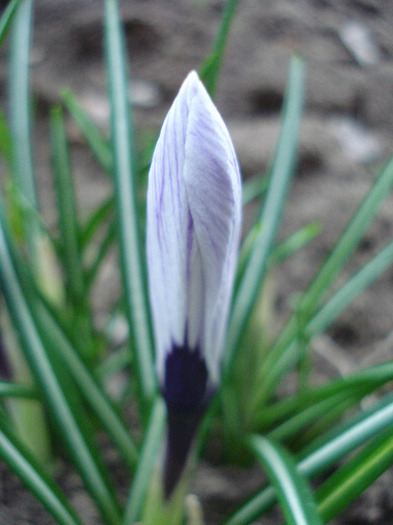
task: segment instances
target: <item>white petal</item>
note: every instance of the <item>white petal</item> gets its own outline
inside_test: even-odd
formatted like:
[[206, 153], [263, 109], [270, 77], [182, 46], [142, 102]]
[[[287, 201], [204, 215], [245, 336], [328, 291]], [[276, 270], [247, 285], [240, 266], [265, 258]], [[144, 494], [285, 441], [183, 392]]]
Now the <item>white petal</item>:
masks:
[[201, 255], [205, 297], [204, 301], [203, 340], [202, 348], [208, 367], [210, 378], [215, 384], [218, 380], [220, 363], [236, 265], [241, 223], [241, 187], [239, 170], [233, 146], [225, 124], [200, 82], [198, 92], [191, 102], [186, 139], [184, 174], [184, 181], [187, 188], [188, 203], [193, 220], [196, 239]]
[[226, 126], [194, 71], [186, 79], [165, 120], [154, 154], [150, 171], [147, 202], [147, 248], [150, 292], [157, 352], [157, 364], [159, 379], [163, 381], [165, 357], [174, 345], [186, 345], [192, 350], [198, 347], [205, 357], [210, 378], [216, 384], [218, 380], [220, 360], [234, 276], [240, 230], [241, 204], [240, 177], [235, 153]]
[[184, 342], [185, 330], [184, 314], [187, 302], [187, 291], [184, 285], [186, 277], [187, 231], [190, 217], [182, 175], [185, 158], [185, 143], [188, 113], [187, 84], [185, 83], [180, 91], [165, 120], [155, 149], [150, 170], [147, 198], [147, 255], [149, 271], [149, 283], [155, 333], [156, 337], [157, 363], [160, 381], [162, 378], [165, 354], [174, 342], [180, 345]]

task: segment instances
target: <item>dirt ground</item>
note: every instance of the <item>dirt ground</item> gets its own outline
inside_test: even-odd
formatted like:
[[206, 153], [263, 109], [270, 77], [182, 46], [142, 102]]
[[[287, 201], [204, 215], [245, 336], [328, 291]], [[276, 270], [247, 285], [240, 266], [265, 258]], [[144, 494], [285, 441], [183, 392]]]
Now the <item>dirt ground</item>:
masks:
[[[279, 114], [287, 79], [290, 56], [296, 51], [305, 57], [307, 68], [307, 89], [305, 113], [302, 125], [299, 164], [288, 202], [281, 232], [282, 238], [311, 221], [319, 221], [324, 230], [311, 245], [291, 259], [278, 271], [275, 285], [279, 320], [287, 316], [292, 296], [306, 285], [368, 190], [379, 168], [393, 152], [393, 5], [383, 0], [264, 0], [241, 0], [229, 39], [216, 101], [233, 137], [244, 178], [265, 170], [273, 153], [279, 127]], [[37, 0], [32, 58], [32, 83], [37, 109], [35, 156], [41, 184], [41, 203], [49, 222], [54, 223], [52, 189], [48, 178], [47, 107], [59, 100], [59, 92], [68, 87], [72, 88], [89, 114], [104, 130], [108, 129], [108, 108], [102, 40], [103, 3], [96, 0]], [[132, 97], [137, 125], [144, 130], [157, 130], [182, 81], [191, 69], [197, 69], [210, 48], [224, 4], [224, 0], [124, 0], [121, 4], [125, 25], [133, 84]], [[357, 300], [328, 333], [315, 341], [316, 366], [330, 374], [346, 372], [390, 357], [392, 353], [393, 287], [393, 269], [389, 271]], [[223, 511], [256, 486], [260, 474], [215, 467], [204, 461], [199, 471], [194, 491], [201, 497], [210, 525], [219, 523]], [[392, 472], [387, 472], [363, 498], [349, 509], [336, 524], [390, 524], [393, 509]], [[69, 130], [73, 145], [73, 159], [82, 209], [89, 209], [110, 191], [108, 180], [98, 171], [86, 152], [76, 129], [70, 125]], [[0, 467], [0, 522], [9, 525], [52, 523], [27, 496], [25, 508], [15, 495], [20, 484]], [[393, 198], [389, 195], [376, 220], [342, 278], [348, 276], [393, 238]], [[109, 267], [102, 279], [100, 297], [117, 296]], [[0, 102], [5, 107], [6, 52], [0, 51]], [[76, 504], [85, 508], [88, 504], [75, 489]], [[262, 523], [281, 523], [281, 518], [273, 517]], [[76, 488], [78, 483], [73, 479], [65, 484]], [[88, 523], [96, 523], [91, 514]]]

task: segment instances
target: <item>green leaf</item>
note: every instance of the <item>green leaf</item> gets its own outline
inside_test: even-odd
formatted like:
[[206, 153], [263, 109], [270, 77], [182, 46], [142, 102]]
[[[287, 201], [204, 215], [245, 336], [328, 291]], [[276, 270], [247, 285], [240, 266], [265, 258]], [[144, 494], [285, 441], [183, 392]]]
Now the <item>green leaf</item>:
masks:
[[89, 247], [92, 240], [97, 231], [106, 221], [109, 215], [113, 212], [114, 208], [114, 199], [111, 195], [110, 197], [100, 204], [91, 214], [87, 220], [80, 234], [80, 239], [81, 249], [85, 250]]
[[88, 145], [99, 163], [105, 172], [110, 175], [113, 173], [113, 154], [109, 142], [102, 134], [93, 122], [79, 105], [75, 96], [71, 90], [66, 90], [62, 96], [63, 100], [68, 111], [78, 126]]
[[[393, 395], [389, 393], [368, 409], [361, 412], [352, 417], [346, 422], [340, 424], [334, 429], [317, 439], [303, 450], [297, 465], [298, 470], [308, 477], [312, 477], [328, 469], [347, 454], [352, 452], [374, 437], [393, 425]], [[247, 525], [253, 520], [268, 510], [275, 503], [275, 492], [271, 486], [263, 489], [236, 512], [224, 523], [228, 525]]]
[[338, 514], [350, 504], [382, 474], [393, 464], [393, 443], [392, 428], [389, 428], [378, 436], [331, 476], [318, 489], [316, 495], [319, 501], [318, 506], [319, 511], [325, 522], [329, 521]]
[[[304, 332], [303, 336], [307, 342], [320, 333], [326, 330], [335, 320], [354, 300], [359, 295], [379, 277], [385, 271], [390, 267], [393, 261], [393, 242], [391, 242], [374, 257], [329, 299], [313, 317], [304, 328]], [[297, 346], [296, 342], [292, 342], [286, 349], [274, 364], [275, 370], [269, 370], [268, 375], [262, 387], [262, 399], [259, 400], [262, 406], [269, 387], [278, 382], [279, 378], [296, 360]]]
[[90, 426], [82, 404], [77, 395], [69, 375], [55, 355], [49, 353], [37, 329], [33, 315], [35, 308], [31, 297], [26, 301], [25, 292], [30, 290], [21, 284], [17, 274], [24, 273], [20, 267], [16, 272], [14, 264], [16, 253], [15, 248], [9, 244], [4, 212], [0, 204], [0, 282], [11, 320], [18, 335], [24, 355], [50, 409], [71, 455], [86, 485], [98, 504], [107, 523], [112, 525], [120, 522], [118, 506], [107, 478], [107, 473], [101, 460], [100, 454], [94, 442], [92, 430]]
[[127, 525], [131, 523], [135, 523], [140, 516], [143, 505], [146, 499], [146, 495], [154, 468], [157, 464], [157, 459], [161, 448], [165, 425], [166, 415], [166, 410], [164, 402], [161, 398], [157, 398], [152, 410], [149, 422], [146, 431], [144, 441], [135, 475], [130, 489], [127, 506], [124, 515], [123, 525]]
[[34, 386], [30, 385], [19, 384], [1, 380], [0, 383], [0, 397], [9, 397], [33, 399], [37, 398], [38, 394], [37, 390]]
[[298, 412], [287, 419], [277, 426], [267, 434], [268, 437], [279, 441], [293, 441], [293, 436], [304, 430], [308, 426], [315, 421], [320, 421], [322, 415], [331, 414], [338, 409], [339, 415], [348, 408], [353, 406], [362, 396], [362, 393], [355, 394], [342, 391], [314, 403], [310, 406], [305, 407]]
[[122, 455], [130, 469], [134, 469], [138, 456], [138, 452], [136, 446], [133, 442], [128, 430], [119, 416], [116, 412], [111, 402], [101, 387], [97, 383], [63, 331], [50, 314], [43, 304], [36, 304], [35, 312], [35, 316], [39, 324], [39, 328], [43, 338], [47, 340], [48, 345], [53, 345], [53, 351], [57, 352], [59, 358], [70, 371], [83, 396], [98, 419], [100, 421]]
[[255, 415], [256, 419], [264, 426], [273, 425], [282, 420], [287, 420], [292, 414], [303, 410], [340, 393], [350, 396], [357, 392], [362, 396], [366, 395], [387, 383], [393, 381], [393, 363], [388, 363], [390, 362], [357, 371], [344, 378], [335, 379], [326, 384], [310, 388], [300, 393], [273, 403], [268, 406], [261, 407], [260, 412]]
[[18, 6], [21, 0], [11, 0], [7, 6], [0, 19], [0, 46], [1, 46], [9, 30], [14, 16]]
[[303, 459], [299, 462], [299, 467], [304, 472], [311, 474], [317, 473], [331, 465], [346, 454], [351, 452], [388, 427], [393, 424], [393, 397], [391, 394], [382, 398], [367, 410], [362, 411], [351, 418], [347, 421], [338, 425], [333, 430], [318, 438], [305, 449], [301, 455]]
[[239, 0], [228, 0], [225, 6], [218, 34], [210, 54], [200, 69], [200, 77], [204, 83], [211, 97], [214, 98], [216, 90], [219, 73], [229, 33], [230, 28]]
[[29, 491], [37, 497], [48, 511], [60, 525], [81, 525], [82, 522], [61, 490], [47, 472], [36, 460], [32, 454], [13, 431], [3, 415], [0, 415], [0, 455], [2, 459], [15, 473], [23, 482], [27, 487]]
[[269, 263], [272, 267], [282, 263], [287, 259], [304, 247], [318, 236], [322, 229], [321, 225], [316, 222], [311, 222], [294, 233], [276, 246], [272, 252]]
[[327, 329], [333, 322], [347, 307], [361, 293], [386, 270], [391, 267], [393, 260], [393, 242], [391, 242], [374, 257], [356, 274], [344, 285], [338, 291], [319, 311], [311, 320], [306, 329], [306, 336], [310, 338]]
[[[305, 328], [315, 314], [315, 310], [319, 301], [329, 289], [335, 278], [346, 263], [363, 236], [381, 203], [389, 194], [393, 185], [393, 156], [387, 164], [361, 204], [320, 270], [303, 296], [296, 311], [287, 324], [267, 356], [261, 374], [263, 385], [261, 389], [260, 404], [264, 403], [279, 382], [280, 378], [296, 363], [297, 350], [296, 339], [299, 334], [299, 319], [301, 319], [301, 325]], [[343, 308], [378, 275], [385, 268], [391, 253], [392, 246], [388, 245], [367, 267], [343, 292], [339, 292], [338, 298]], [[318, 320], [318, 324], [327, 326], [327, 314], [334, 313], [330, 307], [334, 303], [330, 303], [329, 309], [326, 309]], [[312, 333], [315, 333], [316, 324]]]
[[260, 287], [263, 281], [281, 216], [291, 177], [294, 171], [297, 148], [298, 133], [303, 105], [304, 92], [304, 70], [303, 61], [298, 57], [294, 57], [291, 63], [289, 81], [283, 115], [283, 123], [272, 169], [269, 187], [261, 214], [260, 221], [262, 226], [254, 244], [254, 248], [249, 257], [244, 273], [234, 297], [232, 313], [230, 320], [227, 341], [227, 352], [225, 358], [227, 368], [232, 361], [234, 353], [245, 330], [259, 293]]
[[[33, 210], [37, 210], [37, 200], [34, 171], [32, 154], [30, 114], [29, 71], [30, 48], [32, 13], [32, 0], [21, 0], [15, 13], [12, 26], [10, 54], [9, 95], [9, 109], [10, 129], [12, 141], [12, 172], [15, 177], [15, 185], [28, 204]], [[23, 225], [29, 250], [33, 265], [37, 265], [36, 241], [39, 231], [39, 227], [34, 216], [25, 213]]]
[[106, 233], [100, 244], [94, 259], [90, 266], [86, 271], [86, 285], [88, 289], [91, 289], [94, 281], [101, 267], [103, 261], [111, 248], [117, 239], [117, 225], [115, 221], [112, 221], [109, 225]]
[[122, 273], [125, 299], [136, 361], [140, 395], [144, 404], [150, 405], [154, 398], [157, 387], [153, 361], [152, 341], [143, 258], [144, 252], [139, 229], [135, 189], [135, 161], [133, 147], [133, 131], [131, 125], [126, 68], [126, 58], [117, 2], [116, 0], [105, 0], [105, 25], [107, 64], [111, 104], [112, 130], [112, 138], [114, 158], [114, 173], [116, 193], [116, 207], [118, 211], [119, 235]]
[[263, 489], [247, 502], [243, 505], [232, 515], [224, 522], [224, 525], [249, 525], [265, 512], [273, 506], [276, 500], [274, 487], [268, 487]]
[[242, 196], [243, 208], [252, 201], [260, 196], [265, 193], [269, 186], [270, 176], [257, 175], [243, 182], [242, 189]]
[[322, 525], [311, 490], [305, 478], [298, 472], [295, 462], [287, 452], [281, 447], [270, 440], [261, 436], [254, 435], [249, 439], [251, 446], [264, 467], [272, 483], [276, 490], [278, 500], [284, 513], [288, 525]]
[[128, 348], [123, 347], [118, 350], [114, 352], [101, 363], [98, 366], [95, 371], [95, 375], [99, 380], [100, 382], [104, 382], [112, 376], [128, 367], [132, 364], [130, 353]]
[[[269, 260], [269, 266], [275, 266], [283, 262], [310, 242], [320, 233], [321, 229], [320, 224], [313, 222], [301, 228], [272, 249]], [[254, 250], [263, 226], [259, 220], [250, 230], [243, 241], [238, 263], [236, 289], [243, 276], [245, 270], [251, 253]]]
[[59, 228], [61, 247], [61, 257], [66, 283], [65, 287], [70, 309], [73, 327], [81, 342], [80, 346], [86, 358], [94, 356], [93, 329], [90, 310], [89, 309], [84, 270], [82, 260], [79, 239], [79, 224], [77, 216], [76, 201], [71, 171], [64, 121], [61, 108], [57, 107], [51, 111], [50, 129], [51, 133], [52, 157], [57, 201], [59, 214]]
[[63, 268], [66, 273], [66, 284], [67, 292], [74, 306], [84, 300], [85, 295], [83, 270], [82, 266], [78, 236], [79, 227], [78, 223], [76, 207], [76, 201], [70, 166], [69, 155], [65, 131], [64, 121], [61, 109], [62, 108], [58, 107], [51, 110], [51, 137], [53, 169], [55, 176], [57, 202], [59, 215], [59, 226], [62, 248]]
[[11, 160], [12, 156], [11, 154], [12, 150], [11, 141], [11, 136], [8, 124], [5, 116], [3, 112], [0, 107], [0, 152], [4, 157], [7, 163], [11, 164]]

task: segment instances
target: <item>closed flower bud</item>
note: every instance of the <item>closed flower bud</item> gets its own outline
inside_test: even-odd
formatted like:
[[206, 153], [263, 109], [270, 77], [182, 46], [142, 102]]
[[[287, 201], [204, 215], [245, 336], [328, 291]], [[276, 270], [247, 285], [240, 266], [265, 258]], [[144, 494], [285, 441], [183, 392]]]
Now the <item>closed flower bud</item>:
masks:
[[155, 149], [149, 174], [147, 201], [147, 254], [150, 298], [152, 309], [156, 349], [157, 374], [168, 409], [168, 441], [165, 471], [165, 492], [170, 494], [184, 466], [198, 422], [219, 383], [227, 323], [236, 266], [241, 224], [241, 181], [236, 155], [227, 128], [196, 73], [192, 71], [185, 80], [165, 120]]

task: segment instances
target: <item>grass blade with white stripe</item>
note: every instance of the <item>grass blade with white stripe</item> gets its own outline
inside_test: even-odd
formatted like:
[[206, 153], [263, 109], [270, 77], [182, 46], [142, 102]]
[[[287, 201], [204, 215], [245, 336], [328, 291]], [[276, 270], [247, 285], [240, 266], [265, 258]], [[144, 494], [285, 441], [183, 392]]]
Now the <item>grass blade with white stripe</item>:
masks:
[[96, 351], [93, 340], [93, 328], [87, 293], [85, 275], [82, 260], [79, 236], [79, 223], [77, 215], [75, 194], [71, 170], [64, 120], [61, 107], [52, 109], [50, 123], [53, 171], [55, 176], [55, 185], [59, 218], [59, 229], [61, 249], [61, 258], [65, 280], [65, 288], [68, 301], [69, 313], [74, 330], [80, 341], [79, 347], [83, 349], [85, 359], [94, 358]]
[[[267, 356], [261, 376], [262, 383], [260, 399], [262, 404], [268, 398], [284, 373], [294, 364], [297, 350], [295, 341], [299, 331], [299, 316], [301, 317], [303, 326], [307, 326], [308, 323], [315, 314], [315, 310], [322, 297], [329, 289], [335, 278], [344, 266], [359, 243], [375, 215], [378, 208], [391, 191], [393, 184], [393, 158], [391, 158], [357, 210], [347, 227], [301, 300], [296, 311], [287, 324]], [[369, 267], [358, 279], [357, 287], [364, 278], [364, 283], [371, 282], [370, 276], [379, 266], [383, 268], [385, 262], [390, 254], [389, 244], [376, 258], [375, 268]]]
[[[12, 153], [12, 171], [16, 187], [20, 195], [24, 198], [31, 209], [37, 210], [37, 200], [35, 179], [32, 154], [30, 113], [31, 105], [29, 86], [29, 69], [31, 32], [33, 4], [33, 0], [21, 0], [16, 10], [12, 25], [10, 53], [9, 96], [9, 113]], [[38, 254], [36, 248], [36, 243], [39, 232], [39, 226], [35, 216], [24, 209], [23, 218], [23, 226], [32, 263], [35, 268], [39, 265]]]
[[47, 510], [55, 519], [57, 524], [64, 525], [82, 525], [81, 521], [65, 496], [55, 482], [49, 476], [46, 471], [36, 460], [24, 444], [23, 444], [7, 422], [4, 416], [0, 414], [0, 455], [2, 459], [9, 467], [24, 483], [30, 492], [34, 494], [41, 502]]
[[363, 448], [357, 455], [352, 458], [342, 467], [337, 471], [324, 483], [318, 489], [316, 495], [319, 501], [318, 506], [319, 511], [325, 522], [329, 521], [338, 514], [350, 504], [382, 474], [393, 464], [393, 441], [392, 428], [388, 429]]
[[262, 226], [249, 258], [243, 275], [235, 294], [228, 332], [225, 361], [227, 366], [232, 362], [234, 352], [245, 330], [253, 308], [258, 296], [261, 284], [264, 278], [274, 240], [276, 236], [285, 200], [292, 175], [294, 171], [297, 151], [298, 134], [303, 105], [304, 93], [304, 65], [301, 57], [293, 57], [291, 64], [288, 87], [285, 102], [281, 132], [271, 172], [270, 182], [260, 219]]
[[52, 109], [50, 116], [52, 155], [52, 159], [59, 216], [59, 225], [61, 244], [62, 248], [63, 268], [65, 275], [67, 292], [74, 307], [78, 304], [83, 303], [85, 295], [83, 270], [81, 258], [78, 234], [79, 227], [77, 215], [75, 194], [71, 171], [68, 148], [66, 139], [63, 115], [60, 107]]
[[296, 468], [296, 463], [284, 449], [268, 439], [258, 435], [255, 435], [250, 438], [250, 443], [259, 460], [263, 465], [272, 483], [276, 490], [278, 500], [286, 518], [287, 525], [322, 525], [322, 521], [318, 514], [316, 505], [311, 490], [306, 481]]
[[[347, 454], [351, 453], [385, 430], [393, 425], [393, 395], [389, 394], [382, 398], [371, 407], [357, 414], [344, 423], [340, 424], [334, 429], [317, 439], [303, 450], [301, 458], [298, 462], [297, 467], [306, 477], [312, 477], [328, 469]], [[224, 525], [247, 525], [253, 520], [268, 510], [275, 503], [275, 492], [271, 486], [263, 489], [238, 510], [226, 521]]]
[[[360, 294], [385, 271], [390, 267], [393, 261], [393, 242], [390, 243], [375, 256], [329, 299], [326, 303], [313, 317], [304, 329], [304, 337], [308, 340], [327, 329], [334, 321], [353, 301]], [[277, 383], [282, 375], [292, 366], [296, 363], [297, 357], [297, 345], [295, 340], [279, 355], [277, 354], [275, 363], [271, 363], [273, 368], [269, 370], [261, 389], [259, 401], [261, 405]], [[271, 362], [271, 355], [269, 354], [269, 362]]]
[[0, 207], [0, 282], [11, 320], [20, 340], [21, 346], [37, 384], [44, 394], [45, 400], [48, 405], [61, 432], [68, 449], [86, 485], [98, 504], [107, 523], [111, 525], [117, 524], [120, 520], [118, 506], [107, 478], [107, 473], [102, 463], [100, 455], [93, 438], [92, 430], [87, 420], [83, 406], [77, 398], [69, 375], [55, 356], [48, 353], [48, 349], [44, 344], [37, 329], [32, 313], [35, 304], [28, 304], [16, 271], [12, 254], [15, 250], [9, 246], [6, 231], [4, 212]]
[[354, 393], [359, 392], [365, 395], [389, 382], [393, 381], [393, 363], [388, 362], [354, 372], [345, 377], [341, 377], [333, 380], [326, 384], [310, 388], [298, 394], [273, 403], [265, 407], [261, 407], [260, 411], [255, 414], [256, 422], [260, 425], [265, 428], [286, 420], [300, 410], [304, 410], [326, 400], [339, 393], [350, 396]]
[[128, 95], [128, 87], [126, 69], [126, 59], [123, 36], [119, 16], [117, 0], [105, 0], [105, 28], [107, 63], [111, 105], [112, 137], [114, 160], [114, 174], [116, 194], [116, 207], [118, 211], [119, 235], [121, 262], [125, 299], [133, 347], [135, 354], [140, 396], [144, 405], [151, 405], [157, 388], [153, 360], [153, 351], [145, 275], [143, 261], [144, 251], [140, 236], [135, 188], [135, 162], [133, 146], [133, 134]]
[[98, 419], [100, 421], [122, 455], [130, 469], [134, 469], [138, 456], [138, 452], [129, 432], [104, 391], [100, 387], [67, 337], [43, 304], [36, 304], [35, 316], [40, 325], [39, 327], [43, 338], [47, 338], [49, 344], [53, 344], [56, 351], [69, 369], [83, 396]]

